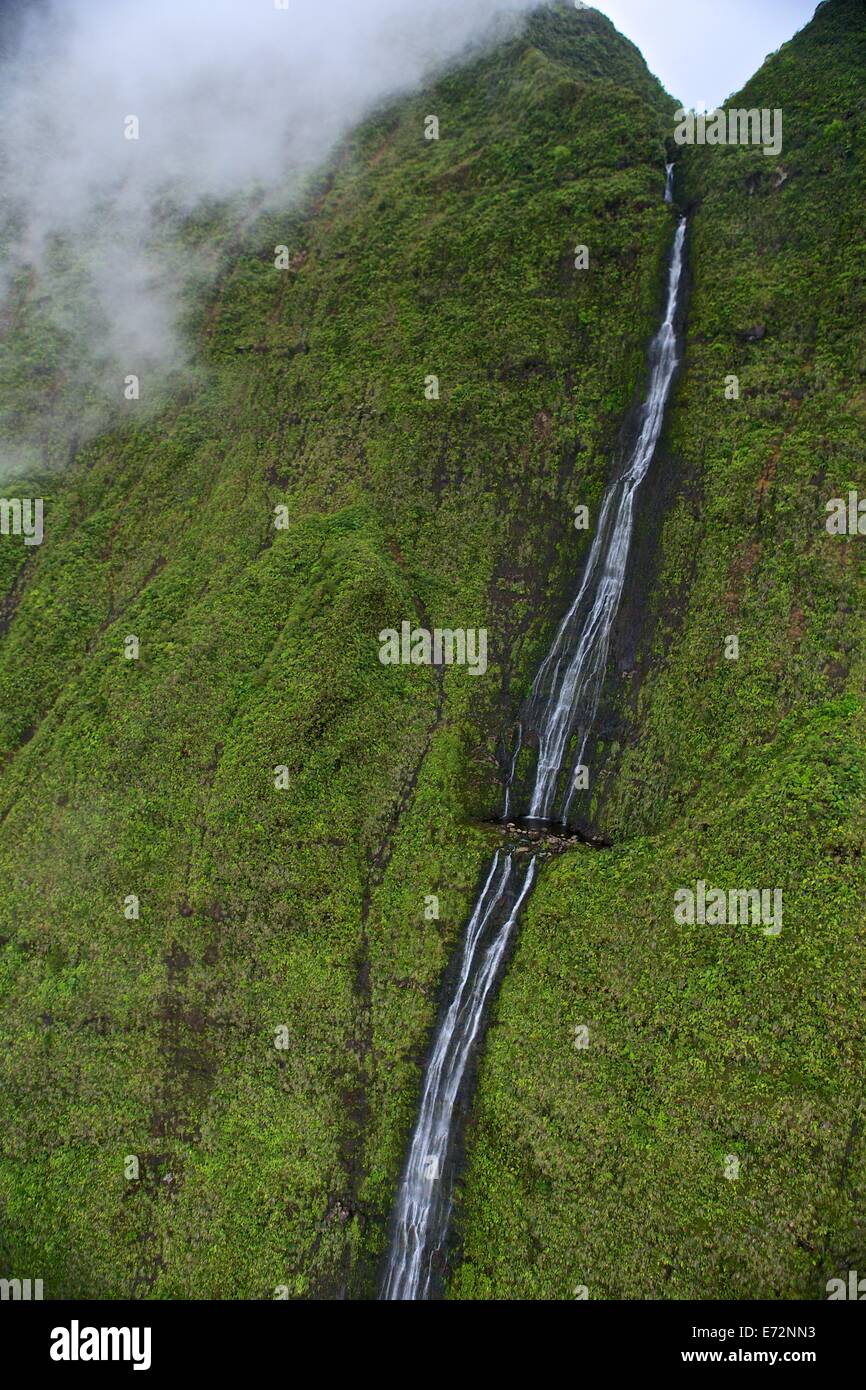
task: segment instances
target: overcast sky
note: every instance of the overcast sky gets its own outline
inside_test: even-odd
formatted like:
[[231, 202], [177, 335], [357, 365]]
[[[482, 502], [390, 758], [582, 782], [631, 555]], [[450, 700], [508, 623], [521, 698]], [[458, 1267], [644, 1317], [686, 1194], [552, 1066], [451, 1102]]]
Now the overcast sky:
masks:
[[670, 93], [689, 107], [723, 105], [727, 97], [740, 89], [766, 58], [812, 19], [818, 0], [714, 0], [596, 0], [594, 7], [606, 14], [641, 50], [649, 66]]

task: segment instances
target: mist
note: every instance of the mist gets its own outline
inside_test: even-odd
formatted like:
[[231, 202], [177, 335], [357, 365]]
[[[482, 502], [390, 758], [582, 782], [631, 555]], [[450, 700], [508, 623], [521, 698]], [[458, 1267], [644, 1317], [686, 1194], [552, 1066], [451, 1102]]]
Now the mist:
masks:
[[[0, 476], [55, 467], [66, 457], [70, 432], [79, 440], [97, 431], [122, 400], [124, 375], [150, 373], [150, 381], [183, 372], [189, 359], [178, 320], [185, 290], [216, 272], [205, 256], [182, 252], [178, 230], [195, 211], [226, 199], [241, 222], [268, 207], [290, 207], [310, 173], [321, 165], [347, 131], [382, 101], [410, 91], [472, 47], [506, 38], [536, 0], [287, 0], [207, 0], [27, 0], [4, 10], [0, 32], [0, 384]], [[35, 374], [22, 382], [22, 356]]]

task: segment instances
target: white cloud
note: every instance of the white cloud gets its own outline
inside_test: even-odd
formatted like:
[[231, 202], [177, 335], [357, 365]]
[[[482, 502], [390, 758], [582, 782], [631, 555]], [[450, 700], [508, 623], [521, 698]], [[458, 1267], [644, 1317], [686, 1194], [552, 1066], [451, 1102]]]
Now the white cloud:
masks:
[[[456, 58], [474, 39], [508, 31], [534, 0], [290, 0], [286, 11], [265, 0], [49, 0], [26, 7], [21, 40], [0, 73], [0, 179], [5, 216], [14, 217], [14, 236], [6, 223], [0, 255], [0, 292], [9, 291], [10, 279], [23, 270], [37, 277], [28, 294], [41, 299], [54, 320], [100, 355], [113, 379], [152, 363], [177, 365], [179, 348], [174, 326], [179, 287], [193, 267], [181, 265], [163, 246], [166, 203], [183, 215], [210, 199], [239, 196], [248, 209], [269, 199], [285, 203], [287, 187], [326, 158], [336, 141], [376, 103], [417, 86], [429, 70]], [[140, 123], [139, 139], [124, 139], [124, 121], [133, 114]], [[60, 235], [71, 249], [71, 270], [56, 240]], [[80, 371], [95, 369], [89, 352], [82, 355]]]
[[[117, 383], [126, 372], [179, 366], [183, 358], [175, 323], [182, 289], [192, 276], [205, 277], [207, 267], [178, 259], [177, 245], [166, 245], [167, 205], [182, 217], [214, 198], [236, 197], [249, 216], [263, 201], [286, 206], [293, 182], [319, 164], [342, 136], [376, 103], [417, 87], [428, 71], [461, 55], [471, 41], [508, 32], [538, 0], [289, 0], [285, 11], [269, 0], [18, 0], [25, 18], [22, 43], [0, 65], [0, 300], [8, 296], [13, 277], [26, 273], [28, 300], [68, 336], [60, 401], [75, 393], [83, 403], [76, 429], [83, 435], [103, 418], [100, 398], [117, 400]], [[599, 7], [638, 44], [673, 96], [715, 104], [808, 17], [812, 0], [729, 0], [724, 6], [705, 0], [686, 6], [676, 0], [599, 0]], [[0, 467], [35, 461], [24, 418], [17, 414], [13, 433], [0, 424]], [[15, 0], [0, 0], [0, 46], [14, 27]], [[140, 139], [124, 139], [124, 119], [133, 114], [140, 121]], [[41, 435], [47, 416], [33, 411]]]

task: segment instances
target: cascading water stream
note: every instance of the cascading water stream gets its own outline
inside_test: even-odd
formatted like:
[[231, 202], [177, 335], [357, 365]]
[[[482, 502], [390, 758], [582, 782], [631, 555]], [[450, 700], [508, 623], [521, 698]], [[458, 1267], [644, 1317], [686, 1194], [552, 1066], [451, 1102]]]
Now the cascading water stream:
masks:
[[[560, 775], [575, 725], [579, 719], [576, 766], [580, 766], [600, 698], [613, 623], [621, 598], [633, 528], [635, 495], [648, 470], [661, 433], [665, 408], [678, 361], [675, 322], [682, 268], [686, 221], [682, 218], [676, 232], [670, 266], [665, 317], [649, 349], [650, 378], [641, 412], [637, 440], [606, 490], [597, 527], [578, 594], [562, 622], [535, 679], [522, 726], [538, 735], [538, 760], [528, 819], [552, 819]], [[574, 777], [564, 797], [561, 818], [564, 823], [575, 787]]]
[[453, 1114], [471, 1051], [481, 1025], [485, 1003], [495, 981], [520, 910], [532, 884], [535, 872], [534, 857], [517, 888], [518, 875], [512, 857], [497, 852], [467, 927], [456, 988], [437, 1036], [425, 1077], [420, 1111], [398, 1197], [395, 1215], [395, 1236], [382, 1293], [384, 1299], [422, 1299], [428, 1297], [432, 1274], [430, 1256], [444, 1239], [449, 1223], [451, 1204], [450, 1164], [454, 1139]]
[[[518, 755], [529, 734], [539, 749], [528, 819], [549, 820], [553, 815], [562, 771], [571, 744], [578, 750], [572, 766], [580, 766], [598, 707], [614, 619], [621, 599], [633, 529], [635, 496], [652, 460], [661, 433], [665, 409], [678, 361], [676, 321], [684, 254], [685, 218], [677, 226], [670, 262], [664, 319], [649, 349], [649, 384], [640, 414], [636, 442], [621, 461], [605, 493], [597, 527], [577, 597], [562, 622], [535, 679], [520, 727], [505, 792], [505, 814], [509, 816]], [[496, 852], [466, 929], [456, 982], [438, 1029], [423, 1083], [420, 1110], [395, 1204], [392, 1236], [381, 1296], [389, 1300], [428, 1299], [450, 1224], [454, 1159], [459, 1137], [459, 1102], [470, 1062], [522, 908], [535, 880], [536, 857], [524, 868], [511, 854]], [[561, 819], [565, 821], [575, 785], [571, 776], [563, 792]], [[665, 200], [672, 201], [673, 167], [668, 165]]]

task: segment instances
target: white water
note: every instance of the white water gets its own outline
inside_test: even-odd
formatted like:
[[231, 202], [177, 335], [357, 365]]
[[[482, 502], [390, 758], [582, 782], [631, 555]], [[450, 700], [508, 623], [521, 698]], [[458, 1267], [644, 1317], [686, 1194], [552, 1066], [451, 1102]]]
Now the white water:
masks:
[[[420, 1111], [396, 1205], [395, 1236], [382, 1293], [384, 1299], [425, 1299], [429, 1293], [432, 1273], [431, 1258], [444, 1240], [450, 1217], [452, 1194], [449, 1170], [454, 1138], [452, 1116], [483, 1015], [485, 1002], [496, 978], [520, 910], [535, 876], [535, 858], [530, 863], [517, 890], [518, 871], [512, 856], [497, 852], [467, 928], [458, 978], [448, 1011], [440, 1027], [425, 1077]], [[496, 911], [507, 904], [504, 923], [496, 923]]]
[[[532, 687], [526, 724], [537, 733], [538, 760], [528, 815], [530, 819], [551, 820], [567, 747], [576, 723], [580, 721], [574, 767], [580, 766], [598, 705], [609, 649], [610, 635], [622, 593], [633, 529], [635, 497], [651, 463], [663, 425], [665, 408], [678, 359], [675, 323], [681, 277], [686, 223], [683, 218], [678, 225], [670, 264], [665, 316], [649, 350], [650, 375], [646, 399], [642, 405], [638, 437], [620, 472], [608, 486], [579, 592], [562, 622]], [[564, 822], [574, 790], [573, 776], [564, 799], [561, 818]]]
[[[467, 928], [456, 982], [447, 1011], [440, 1024], [423, 1083], [421, 1106], [395, 1205], [393, 1234], [382, 1291], [384, 1300], [428, 1299], [448, 1232], [452, 1206], [452, 1178], [459, 1128], [458, 1102], [482, 1023], [521, 909], [535, 878], [534, 856], [522, 876], [514, 857], [497, 851]], [[581, 586], [536, 677], [528, 703], [528, 725], [537, 737], [539, 752], [529, 816], [545, 820], [550, 817], [569, 740], [579, 718], [576, 763], [580, 764], [598, 705], [612, 626], [621, 597], [633, 527], [635, 494], [647, 471], [660, 436], [666, 404], [678, 359], [675, 324], [683, 260], [685, 221], [679, 221], [669, 269], [665, 316], [649, 350], [650, 378], [636, 442], [607, 488]], [[509, 813], [515, 769], [525, 730], [522, 723], [506, 787], [505, 814]], [[568, 791], [562, 813], [564, 820], [572, 796]], [[666, 199], [672, 184], [672, 169], [668, 169]]]

